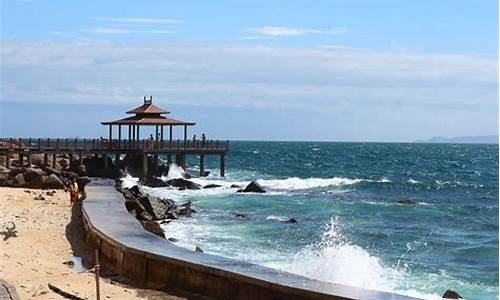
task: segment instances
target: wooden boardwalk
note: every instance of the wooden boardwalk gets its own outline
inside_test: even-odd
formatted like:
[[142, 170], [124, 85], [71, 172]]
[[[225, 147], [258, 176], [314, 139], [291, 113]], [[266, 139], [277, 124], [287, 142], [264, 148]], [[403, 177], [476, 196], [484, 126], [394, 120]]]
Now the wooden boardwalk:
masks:
[[209, 140], [164, 140], [160, 139], [154, 140], [148, 139], [132, 140], [110, 139], [71, 139], [49, 138], [0, 138], [0, 154], [5, 156], [6, 166], [10, 168], [10, 160], [13, 155], [18, 155], [19, 161], [23, 162], [24, 157], [26, 157], [28, 165], [31, 165], [31, 154], [44, 154], [44, 165], [47, 165], [48, 155], [54, 156], [52, 160], [54, 164], [56, 155], [61, 154], [67, 154], [72, 158], [78, 155], [81, 164], [84, 156], [92, 155], [105, 157], [110, 156], [118, 157], [129, 154], [137, 156], [142, 156], [146, 161], [148, 155], [154, 157], [158, 162], [158, 155], [167, 155], [170, 164], [171, 155], [175, 155], [175, 163], [186, 169], [186, 155], [195, 155], [199, 156], [200, 162], [200, 175], [204, 175], [205, 156], [210, 155], [216, 155], [220, 156], [220, 170], [221, 176], [224, 176], [225, 170], [225, 155], [229, 150], [229, 141]]

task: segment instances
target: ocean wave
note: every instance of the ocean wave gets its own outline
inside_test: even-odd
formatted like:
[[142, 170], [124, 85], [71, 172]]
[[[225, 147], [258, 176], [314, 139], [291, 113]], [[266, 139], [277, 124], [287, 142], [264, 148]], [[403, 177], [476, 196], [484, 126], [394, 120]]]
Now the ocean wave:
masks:
[[330, 224], [328, 224], [322, 237], [321, 241], [307, 246], [302, 250], [294, 255], [291, 263], [287, 263], [275, 265], [275, 267], [300, 275], [319, 280], [329, 282], [368, 289], [391, 292], [427, 299], [442, 299], [439, 295], [420, 292], [415, 289], [402, 289], [401, 287], [408, 279], [409, 274], [395, 268], [384, 266], [378, 257], [372, 255], [367, 251], [361, 247], [348, 242], [339, 229], [339, 218], [332, 218]]
[[289, 218], [285, 216], [279, 216], [271, 215], [267, 217], [266, 216], [266, 220], [272, 220], [276, 221], [285, 222], [289, 220]]

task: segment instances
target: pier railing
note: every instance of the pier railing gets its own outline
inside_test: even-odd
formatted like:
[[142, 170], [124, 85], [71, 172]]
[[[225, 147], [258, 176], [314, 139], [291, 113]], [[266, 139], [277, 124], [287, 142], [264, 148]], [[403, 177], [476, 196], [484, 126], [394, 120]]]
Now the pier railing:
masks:
[[229, 148], [229, 141], [211, 140], [157, 140], [143, 139], [139, 140], [97, 139], [63, 139], [57, 138], [53, 139], [49, 138], [0, 138], [0, 149], [9, 150], [51, 151], [49, 150], [62, 151], [117, 151], [131, 151], [135, 150], [150, 151], [190, 151], [227, 151]]

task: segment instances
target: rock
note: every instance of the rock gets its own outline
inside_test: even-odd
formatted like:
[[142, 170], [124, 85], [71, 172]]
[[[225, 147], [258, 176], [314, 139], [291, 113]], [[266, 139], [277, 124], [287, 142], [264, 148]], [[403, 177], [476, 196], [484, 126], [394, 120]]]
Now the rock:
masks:
[[45, 175], [43, 171], [44, 170], [32, 168], [26, 168], [23, 173], [24, 178], [25, 182], [27, 182], [38, 179], [39, 181], [43, 175]]
[[70, 181], [74, 178], [77, 178], [79, 176], [76, 172], [66, 171], [64, 171], [64, 170], [59, 173], [61, 174], [57, 176], [62, 177], [69, 179]]
[[229, 187], [232, 188], [236, 188], [241, 189], [242, 187], [241, 186], [236, 184], [233, 184]]
[[464, 299], [458, 293], [452, 290], [448, 290], [443, 294], [442, 298], [449, 299]]
[[57, 169], [45, 166], [41, 168], [43, 169], [42, 170], [48, 175], [54, 174], [58, 176], [61, 176], [61, 171], [57, 170]]
[[287, 223], [298, 223], [298, 221], [294, 218], [290, 218], [290, 219], [285, 222]]
[[204, 189], [217, 188], [222, 187], [221, 185], [215, 184], [210, 184], [206, 185], [202, 188]]
[[25, 184], [24, 175], [22, 173], [18, 173], [18, 174], [14, 176], [13, 185], [16, 187], [20, 187], [24, 185]]
[[238, 192], [247, 193], [251, 192], [258, 193], [263, 193], [267, 192], [260, 186], [260, 184], [255, 181], [252, 181], [251, 183], [247, 185], [244, 189], [238, 190]]
[[46, 194], [48, 196], [54, 196], [55, 195], [55, 191], [47, 191]]
[[78, 165], [75, 170], [79, 175], [83, 176], [87, 175], [87, 170], [85, 165]]
[[69, 260], [68, 261], [64, 261], [63, 264], [70, 266], [74, 266], [75, 263], [73, 261]]
[[156, 177], [146, 177], [148, 178], [144, 178], [141, 180], [141, 184], [142, 184], [149, 187], [164, 187], [169, 186], [169, 184], [161, 179]]
[[247, 215], [242, 213], [236, 213], [235, 216], [236, 218], [245, 219], [247, 218]]
[[62, 169], [64, 169], [70, 165], [69, 160], [66, 158], [62, 158], [58, 160], [58, 164], [60, 165]]
[[187, 202], [178, 206], [177, 209], [177, 214], [182, 217], [191, 217], [192, 215], [195, 211], [192, 209], [190, 200]]
[[187, 189], [194, 190], [200, 189], [201, 187], [200, 185], [186, 179], [182, 178], [175, 178], [177, 179], [172, 179], [167, 181], [167, 185], [168, 184], [175, 187]]
[[44, 195], [40, 194], [32, 199], [36, 200], [47, 200], [42, 196]]
[[141, 221], [142, 226], [143, 224], [144, 229], [154, 234], [163, 238], [165, 238], [165, 235], [163, 230], [159, 224], [157, 222], [148, 220], [149, 221]]
[[8, 182], [8, 178], [6, 174], [0, 173], [0, 186], [7, 186]]
[[196, 252], [203, 253], [204, 252], [200, 247], [196, 246], [195, 251]]
[[[126, 199], [127, 199], [125, 203], [126, 207], [129, 212], [135, 211], [136, 217], [140, 219], [145, 218], [149, 219], [148, 215], [154, 220], [171, 219], [176, 219], [177, 217], [176, 206], [174, 201], [170, 199], [164, 199], [144, 194], [140, 190], [138, 186], [135, 186], [129, 189], [123, 189], [122, 191]], [[146, 215], [144, 213], [144, 212], [148, 214]]]
[[89, 177], [83, 176], [81, 177], [77, 177], [77, 181], [78, 187], [79, 192], [83, 192], [85, 188], [86, 185], [91, 182], [91, 179]]
[[1, 165], [0, 166], [0, 174], [8, 174], [10, 171], [11, 170], [6, 167]]
[[179, 240], [173, 237], [169, 237], [168, 240], [169, 241], [173, 243], [180, 241]]
[[407, 198], [403, 199], [402, 199], [398, 201], [399, 204], [412, 205], [418, 204], [417, 203], [417, 202], [411, 199]]
[[25, 169], [21, 167], [11, 167], [8, 174], [8, 177], [14, 178], [17, 175], [24, 172]]
[[42, 186], [43, 181], [45, 180], [47, 176], [43, 175], [41, 177], [35, 178], [30, 181], [25, 183], [22, 187], [35, 189], [40, 189]]
[[53, 174], [51, 174], [44, 179], [41, 185], [41, 188], [44, 189], [64, 189], [65, 187], [64, 183], [63, 182], [57, 175]]

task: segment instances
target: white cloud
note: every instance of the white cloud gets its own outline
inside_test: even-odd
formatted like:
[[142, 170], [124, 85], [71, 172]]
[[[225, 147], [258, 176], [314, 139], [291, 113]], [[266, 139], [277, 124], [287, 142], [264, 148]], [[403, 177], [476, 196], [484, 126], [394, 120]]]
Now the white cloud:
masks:
[[147, 29], [141, 30], [129, 29], [119, 28], [93, 28], [95, 29], [86, 30], [86, 32], [96, 34], [108, 35], [119, 34], [171, 34], [175, 32], [172, 30]]
[[139, 24], [175, 24], [182, 23], [182, 21], [177, 19], [157, 18], [140, 18], [120, 17], [95, 17], [90, 19], [100, 21], [105, 21], [117, 23]]
[[345, 33], [345, 29], [341, 28], [334, 28], [327, 30], [298, 28], [282, 26], [265, 26], [261, 27], [248, 29], [251, 31], [265, 36], [278, 37], [302, 36], [307, 35], [339, 35]]

